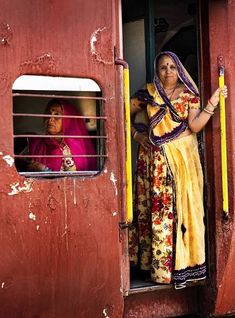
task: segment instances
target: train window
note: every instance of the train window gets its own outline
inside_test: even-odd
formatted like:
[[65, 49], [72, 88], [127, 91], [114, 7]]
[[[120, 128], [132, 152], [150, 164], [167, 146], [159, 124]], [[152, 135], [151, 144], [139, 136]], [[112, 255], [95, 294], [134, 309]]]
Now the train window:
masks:
[[76, 176], [91, 176], [95, 175], [101, 171], [104, 165], [106, 156], [105, 142], [106, 138], [105, 131], [104, 101], [101, 90], [97, 83], [93, 79], [24, 75], [16, 79], [13, 85], [13, 112], [14, 142], [14, 155], [16, 168], [20, 175], [31, 177], [49, 177]]

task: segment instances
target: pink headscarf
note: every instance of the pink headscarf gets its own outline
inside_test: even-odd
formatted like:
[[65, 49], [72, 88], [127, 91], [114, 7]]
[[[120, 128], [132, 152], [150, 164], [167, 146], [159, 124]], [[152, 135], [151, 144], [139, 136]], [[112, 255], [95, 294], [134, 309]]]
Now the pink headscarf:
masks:
[[[42, 138], [38, 137], [29, 139], [29, 155], [62, 155], [62, 151], [59, 142], [54, 138]], [[90, 138], [64, 138], [64, 142], [67, 144], [70, 149], [72, 155], [94, 155], [95, 153], [94, 147], [92, 142]], [[62, 130], [61, 135], [82, 136], [89, 136], [83, 119], [79, 118], [63, 118], [62, 123]], [[96, 170], [96, 161], [94, 157], [73, 157], [77, 170], [78, 171], [83, 171]], [[58, 99], [54, 99], [48, 103], [47, 109], [51, 106], [55, 104], [60, 105], [63, 110], [63, 115], [74, 116], [78, 116], [77, 112], [72, 105], [66, 100]], [[58, 158], [44, 158], [34, 158], [33, 160], [40, 162], [53, 171], [60, 171], [62, 164], [62, 157]]]

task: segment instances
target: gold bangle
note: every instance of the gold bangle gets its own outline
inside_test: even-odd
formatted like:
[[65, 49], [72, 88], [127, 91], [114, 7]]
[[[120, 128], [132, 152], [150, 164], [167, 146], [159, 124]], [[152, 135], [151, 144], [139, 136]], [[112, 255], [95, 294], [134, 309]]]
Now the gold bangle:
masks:
[[202, 110], [211, 115], [215, 114], [214, 113], [214, 112], [209, 110], [205, 108]]

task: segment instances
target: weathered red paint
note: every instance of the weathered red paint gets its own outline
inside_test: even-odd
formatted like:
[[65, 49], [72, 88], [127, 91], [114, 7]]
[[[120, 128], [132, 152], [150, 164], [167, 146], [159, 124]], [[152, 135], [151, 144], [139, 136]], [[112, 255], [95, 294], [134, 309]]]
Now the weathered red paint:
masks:
[[[121, 72], [114, 64], [114, 46], [116, 46], [116, 19], [114, 1], [106, 0], [89, 1], [77, 0], [64, 1], [46, 0], [33, 3], [29, 0], [23, 1], [2, 1], [1, 2], [0, 19], [0, 101], [1, 108], [0, 129], [0, 168], [1, 172], [0, 235], [1, 254], [0, 269], [1, 317], [55, 317], [59, 318], [86, 317], [122, 317], [123, 301], [121, 290], [119, 225], [122, 213], [122, 177], [121, 173], [124, 157], [123, 134], [117, 135], [115, 131], [124, 132], [123, 120], [118, 120], [122, 111], [120, 88], [116, 99], [116, 72]], [[13, 156], [12, 85], [16, 78], [22, 74], [34, 74], [94, 78], [101, 88], [105, 99], [105, 112], [107, 119], [106, 131], [108, 136], [107, 145], [108, 158], [104, 170], [101, 174], [93, 178], [70, 178], [30, 180], [19, 176], [14, 166], [10, 166], [4, 159], [5, 155]]]
[[181, 316], [189, 314], [198, 314], [198, 287], [193, 287], [186, 290], [176, 290], [173, 288], [166, 290], [163, 289], [155, 292], [140, 294], [131, 295], [125, 298], [125, 318], [153, 318], [172, 317]]
[[[2, 0], [0, 14], [0, 159], [0, 244], [1, 248], [0, 271], [0, 317], [45, 318], [101, 317], [118, 318], [123, 316], [130, 318], [169, 317], [200, 312], [206, 316], [211, 315], [217, 316], [235, 312], [235, 277], [232, 273], [235, 262], [234, 205], [234, 143], [233, 124], [235, 115], [232, 109], [234, 94], [233, 74], [235, 69], [233, 24], [235, 13], [235, 5], [230, 1], [212, 1], [201, 3], [201, 12], [206, 20], [201, 19], [202, 57], [202, 68], [205, 98], [209, 97], [210, 89], [217, 87], [217, 56], [222, 54], [225, 60], [226, 82], [229, 86], [229, 98], [227, 102], [228, 153], [230, 216], [228, 223], [222, 220], [221, 175], [219, 139], [219, 117], [217, 112], [206, 130], [207, 168], [206, 178], [208, 218], [210, 278], [204, 287], [199, 286], [177, 291], [173, 289], [127, 296], [129, 288], [127, 230], [119, 230], [119, 224], [125, 211], [124, 126], [122, 103], [122, 90], [121, 67], [115, 66], [114, 55], [122, 59], [121, 0], [99, 0], [93, 1], [73, 0], [67, 1], [45, 0], [35, 3], [31, 1]], [[15, 79], [22, 74], [34, 74], [93, 78], [99, 84], [106, 99], [105, 106], [108, 158], [103, 173], [93, 178], [69, 178], [32, 180], [20, 177], [9, 159], [13, 156], [12, 85]], [[207, 16], [208, 5], [209, 21]]]
[[214, 315], [222, 315], [235, 312], [235, 278], [233, 271], [235, 260], [235, 250], [234, 213], [234, 144], [235, 138], [233, 129], [235, 116], [232, 105], [235, 97], [234, 91], [235, 85], [233, 78], [233, 74], [235, 69], [235, 61], [233, 52], [235, 48], [234, 39], [235, 34], [234, 29], [235, 7], [233, 1], [209, 1], [209, 30], [210, 52], [211, 76], [212, 88], [216, 87], [218, 84], [217, 57], [221, 54], [224, 58], [225, 64], [225, 81], [229, 88], [229, 97], [226, 103], [227, 123], [228, 157], [229, 215], [229, 221], [224, 221], [222, 217], [221, 179], [220, 151], [219, 126], [219, 116], [217, 115], [213, 121], [213, 145], [214, 149], [213, 153], [214, 161], [214, 176], [215, 206], [214, 214], [216, 219], [215, 223], [216, 249], [216, 256], [215, 273], [213, 277], [215, 281]]

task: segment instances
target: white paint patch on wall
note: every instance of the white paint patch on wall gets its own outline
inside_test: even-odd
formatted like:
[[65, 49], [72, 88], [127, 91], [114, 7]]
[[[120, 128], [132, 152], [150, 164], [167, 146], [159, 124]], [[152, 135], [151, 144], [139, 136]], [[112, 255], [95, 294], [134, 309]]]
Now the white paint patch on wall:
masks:
[[100, 33], [104, 30], [105, 30], [105, 27], [101, 28], [99, 28], [95, 31], [92, 34], [90, 38], [90, 45], [91, 53], [94, 55], [96, 55], [96, 43]]
[[28, 179], [23, 182], [23, 186], [20, 186], [19, 182], [14, 183], [10, 184], [10, 188], [13, 190], [7, 194], [13, 196], [14, 195], [18, 194], [22, 192], [31, 192], [33, 190], [32, 187], [33, 180], [32, 179]]
[[13, 166], [14, 162], [14, 157], [13, 159], [10, 155], [6, 155], [1, 158], [11, 167]]
[[115, 176], [113, 172], [111, 172], [110, 179], [113, 183], [115, 191], [116, 197], [118, 193], [116, 182], [117, 182], [117, 178], [116, 180]]
[[36, 221], [36, 215], [32, 212], [30, 212], [29, 215], [29, 219], [33, 221]]
[[106, 307], [104, 310], [103, 308], [103, 313], [104, 317], [109, 318], [110, 318], [108, 315]]

